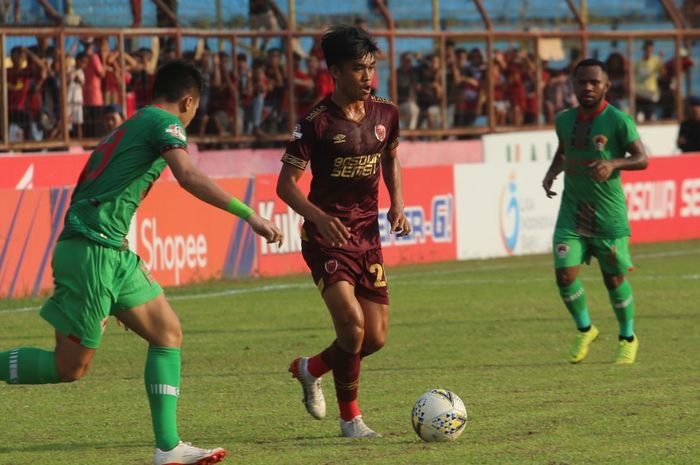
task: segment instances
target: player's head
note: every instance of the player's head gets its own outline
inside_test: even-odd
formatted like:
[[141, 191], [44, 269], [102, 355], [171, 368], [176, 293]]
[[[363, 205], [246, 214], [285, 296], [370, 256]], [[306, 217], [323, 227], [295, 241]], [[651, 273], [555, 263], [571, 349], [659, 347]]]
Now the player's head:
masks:
[[197, 111], [203, 86], [203, 82], [201, 74], [193, 65], [181, 60], [175, 60], [167, 63], [158, 69], [153, 86], [153, 99], [154, 103], [168, 104], [177, 111], [177, 116], [185, 126], [189, 125]]
[[375, 41], [367, 31], [359, 27], [353, 26], [335, 26], [324, 33], [321, 43], [328, 69], [335, 82], [336, 91], [343, 93], [351, 100], [363, 100], [369, 98], [371, 90], [371, 85], [374, 75], [376, 62], [375, 55], [380, 51]]
[[585, 109], [590, 109], [597, 108], [601, 103], [610, 87], [610, 83], [606, 66], [603, 62], [598, 60], [589, 58], [581, 61], [575, 66], [573, 75], [574, 83], [574, 91], [581, 107]]
[[124, 122], [124, 115], [121, 106], [117, 104], [111, 104], [104, 107], [102, 115], [103, 117], [103, 123], [107, 132], [110, 132], [115, 129], [119, 126]]

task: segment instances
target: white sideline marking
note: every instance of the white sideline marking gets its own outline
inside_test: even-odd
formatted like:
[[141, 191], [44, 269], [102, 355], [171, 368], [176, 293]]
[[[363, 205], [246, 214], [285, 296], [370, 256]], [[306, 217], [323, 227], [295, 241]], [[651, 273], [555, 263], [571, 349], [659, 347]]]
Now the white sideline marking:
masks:
[[[168, 301], [193, 300], [279, 290], [292, 289], [302, 289], [315, 287], [308, 283], [265, 285], [254, 287], [204, 293], [184, 294], [168, 297]], [[392, 285], [401, 285], [404, 278], [434, 276], [473, 272], [494, 271], [505, 269], [533, 267], [533, 262], [525, 264], [497, 265], [466, 269], [438, 270], [426, 272], [404, 273], [391, 278]], [[481, 279], [445, 280], [435, 281], [421, 280], [421, 284], [428, 285], [451, 284], [503, 284], [547, 281], [551, 278], [535, 278], [517, 279]], [[700, 248], [695, 250], [663, 252], [644, 254], [639, 254], [632, 258], [636, 261], [647, 259], [665, 258], [679, 256], [700, 254]], [[635, 276], [633, 281], [651, 281], [669, 279], [690, 280], [688, 281], [700, 280], [700, 274], [690, 274], [688, 275], [675, 276], [663, 275]], [[21, 313], [39, 310], [40, 306], [0, 310], [0, 315]], [[541, 262], [543, 264], [550, 264], [549, 260]]]

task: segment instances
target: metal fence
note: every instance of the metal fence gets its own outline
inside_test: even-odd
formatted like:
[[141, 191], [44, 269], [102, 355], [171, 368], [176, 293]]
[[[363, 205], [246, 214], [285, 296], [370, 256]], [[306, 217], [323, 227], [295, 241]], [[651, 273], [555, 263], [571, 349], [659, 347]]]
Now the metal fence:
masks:
[[[126, 117], [136, 109], [150, 102], [150, 84], [158, 64], [178, 56], [196, 62], [209, 82], [197, 120], [187, 129], [191, 140], [214, 147], [261, 146], [282, 143], [300, 115], [320, 97], [313, 92], [321, 87], [328, 89], [328, 76], [318, 55], [318, 40], [323, 32], [323, 5], [315, 0], [290, 0], [282, 11], [248, 20], [247, 29], [206, 29], [178, 27], [158, 28], [20, 27], [0, 28], [0, 83], [0, 151], [63, 148], [73, 145], [92, 146], [109, 130], [108, 114], [116, 112]], [[429, 139], [475, 137], [484, 133], [550, 127], [555, 113], [575, 104], [568, 77], [573, 65], [581, 58], [592, 55], [609, 63], [614, 92], [609, 95], [611, 101], [643, 122], [656, 121], [675, 122], [684, 115], [684, 99], [692, 94], [700, 31], [688, 27], [672, 1], [661, 1], [670, 28], [599, 30], [587, 21], [586, 0], [559, 2], [571, 15], [557, 27], [534, 27], [521, 31], [499, 29], [508, 16], [498, 16], [480, 0], [470, 1], [464, 17], [448, 9], [449, 3], [434, 0], [422, 21], [409, 22], [400, 3], [389, 8], [384, 1], [365, 2], [340, 19], [370, 28], [384, 52], [379, 58], [375, 93], [392, 99], [399, 107], [405, 137]], [[658, 76], [644, 80], [644, 49], [649, 47]], [[481, 28], [467, 28], [478, 18]], [[87, 70], [94, 65], [102, 71]]]

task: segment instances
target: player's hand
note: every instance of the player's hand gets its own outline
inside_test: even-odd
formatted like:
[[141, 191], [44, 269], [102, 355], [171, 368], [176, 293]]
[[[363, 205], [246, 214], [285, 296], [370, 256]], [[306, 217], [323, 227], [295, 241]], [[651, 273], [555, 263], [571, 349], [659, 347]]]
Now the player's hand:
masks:
[[351, 236], [349, 229], [345, 226], [339, 218], [324, 214], [324, 215], [319, 218], [315, 218], [312, 222], [313, 222], [324, 239], [334, 247], [345, 245]]
[[614, 171], [614, 166], [610, 160], [594, 160], [589, 166], [591, 173], [592, 178], [597, 182], [601, 182], [607, 180], [611, 176]]
[[262, 217], [256, 213], [253, 213], [248, 219], [247, 221], [255, 233], [263, 237], [267, 240], [267, 243], [277, 243], [279, 248], [283, 245], [284, 236], [281, 230], [272, 222]]
[[556, 192], [552, 191], [551, 188], [554, 181], [557, 177], [557, 175], [555, 174], [551, 174], [548, 172], [545, 176], [545, 177], [542, 183], [543, 188], [548, 198], [551, 198], [557, 195]]
[[387, 219], [389, 222], [391, 227], [390, 231], [400, 237], [408, 235], [411, 231], [411, 227], [410, 223], [404, 213], [403, 208], [396, 208], [392, 206], [389, 210], [387, 214]]

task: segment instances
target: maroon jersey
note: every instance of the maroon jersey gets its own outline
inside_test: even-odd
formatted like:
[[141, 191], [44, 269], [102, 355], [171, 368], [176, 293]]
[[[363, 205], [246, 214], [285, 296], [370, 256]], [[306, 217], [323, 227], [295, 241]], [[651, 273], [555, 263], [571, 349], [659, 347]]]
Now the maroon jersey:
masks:
[[[311, 188], [308, 199], [326, 213], [339, 218], [350, 231], [352, 237], [343, 250], [364, 250], [380, 247], [378, 223], [378, 188], [381, 171], [381, 158], [386, 151], [398, 146], [399, 128], [398, 109], [392, 102], [373, 96], [365, 102], [365, 117], [359, 122], [349, 120], [341, 109], [328, 96], [303, 117], [295, 128], [287, 145], [282, 161], [303, 170], [310, 162], [312, 174]], [[312, 243], [327, 246], [315, 226], [310, 221], [304, 221], [302, 238]]]

